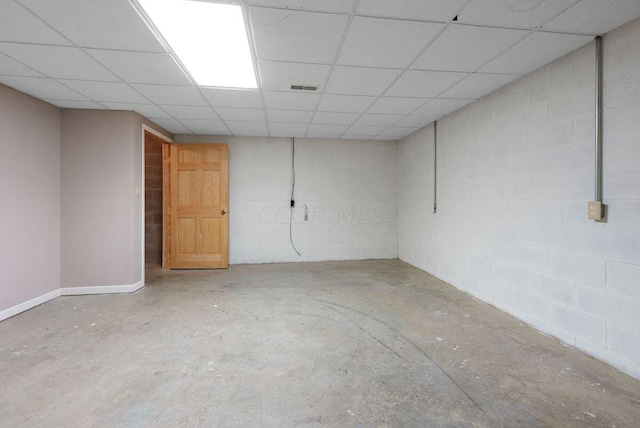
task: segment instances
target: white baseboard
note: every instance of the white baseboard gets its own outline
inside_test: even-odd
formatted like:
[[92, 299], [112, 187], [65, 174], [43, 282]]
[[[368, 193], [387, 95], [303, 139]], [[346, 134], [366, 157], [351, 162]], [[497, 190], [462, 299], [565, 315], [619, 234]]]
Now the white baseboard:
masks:
[[61, 295], [61, 291], [62, 290], [58, 289], [45, 294], [30, 300], [19, 304], [7, 309], [0, 311], [0, 321], [2, 321], [23, 312], [42, 304], [55, 298]]
[[99, 286], [75, 287], [60, 288], [60, 295], [65, 296], [82, 295], [105, 294], [132, 293], [137, 291], [144, 286], [144, 280], [130, 285]]

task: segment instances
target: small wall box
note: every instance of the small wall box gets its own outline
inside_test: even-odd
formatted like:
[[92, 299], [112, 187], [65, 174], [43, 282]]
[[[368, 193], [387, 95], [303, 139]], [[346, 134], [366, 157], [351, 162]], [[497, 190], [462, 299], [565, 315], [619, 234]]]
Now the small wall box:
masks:
[[603, 216], [602, 209], [602, 202], [594, 201], [589, 201], [588, 204], [588, 219], [597, 220], [601, 220]]

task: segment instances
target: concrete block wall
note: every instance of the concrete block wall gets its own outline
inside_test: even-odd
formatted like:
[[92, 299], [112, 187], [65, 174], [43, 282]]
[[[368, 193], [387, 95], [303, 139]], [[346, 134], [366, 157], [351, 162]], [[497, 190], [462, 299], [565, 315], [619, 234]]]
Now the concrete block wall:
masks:
[[[292, 173], [292, 144], [289, 138], [212, 137], [176, 136], [176, 142], [190, 143], [224, 142], [229, 144], [229, 232], [229, 264], [397, 258], [397, 143], [393, 141], [326, 140], [296, 139], [296, 187], [294, 196], [296, 206], [293, 212], [292, 230], [293, 240], [302, 257], [295, 253], [290, 242], [289, 227]], [[309, 220], [304, 220], [306, 204]]]
[[612, 32], [604, 38], [605, 109], [604, 114], [605, 145], [604, 196], [609, 218], [605, 224], [587, 219], [587, 201], [594, 197], [594, 44], [586, 46], [438, 121], [437, 192], [437, 213], [433, 215], [434, 144], [432, 124], [399, 142], [399, 254], [400, 258], [582, 350], [634, 376], [640, 376], [640, 178], [640, 20]]
[[148, 136], [145, 140], [145, 169], [144, 174], [145, 184], [145, 263], [153, 265], [162, 265], [163, 228], [163, 170], [162, 143], [160, 139], [156, 137]]

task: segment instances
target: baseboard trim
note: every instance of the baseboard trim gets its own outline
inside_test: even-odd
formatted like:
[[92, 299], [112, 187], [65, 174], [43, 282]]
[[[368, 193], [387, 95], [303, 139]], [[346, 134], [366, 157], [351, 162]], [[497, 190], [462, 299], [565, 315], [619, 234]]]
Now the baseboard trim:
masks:
[[98, 286], [78, 287], [68, 287], [60, 289], [60, 295], [65, 296], [84, 295], [107, 294], [133, 293], [144, 287], [144, 281], [140, 281], [136, 283], [129, 285]]
[[57, 289], [50, 292], [25, 302], [19, 304], [4, 310], [0, 312], [0, 321], [2, 321], [47, 302], [61, 295], [61, 289]]

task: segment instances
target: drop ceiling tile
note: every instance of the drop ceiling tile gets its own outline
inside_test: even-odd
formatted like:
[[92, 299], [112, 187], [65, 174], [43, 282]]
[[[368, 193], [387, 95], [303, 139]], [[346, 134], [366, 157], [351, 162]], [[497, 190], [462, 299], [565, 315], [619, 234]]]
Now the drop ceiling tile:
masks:
[[304, 137], [306, 133], [308, 126], [307, 124], [293, 123], [273, 123], [269, 122], [269, 128], [271, 137]]
[[20, 0], [21, 3], [48, 24], [78, 46], [83, 47], [154, 52], [165, 52], [163, 47], [146, 25], [128, 0], [89, 1], [67, 0], [46, 1], [38, 0]]
[[395, 125], [397, 127], [422, 128], [435, 121], [439, 119], [443, 116], [441, 115], [420, 115], [412, 114], [414, 115], [409, 115], [398, 121]]
[[81, 50], [74, 47], [33, 45], [9, 43], [0, 43], [0, 51], [12, 58], [51, 78], [109, 81], [119, 81], [119, 79]]
[[379, 96], [386, 90], [392, 82], [399, 77], [402, 71], [394, 69], [336, 66], [333, 71], [325, 92], [335, 94], [358, 95], [368, 95]]
[[320, 94], [314, 94], [287, 92], [276, 92], [264, 91], [265, 102], [268, 109], [287, 110], [314, 110], [320, 98]]
[[512, 0], [508, 1], [500, 0], [473, 0], [458, 14], [458, 22], [465, 23], [502, 27], [532, 28], [536, 28], [574, 4], [577, 0], [556, 0], [552, 1], [530, 0]]
[[368, 126], [391, 126], [396, 122], [404, 116], [400, 115], [373, 114], [372, 114], [363, 114], [355, 123], [355, 125]]
[[259, 90], [230, 89], [212, 88], [201, 88], [201, 92], [210, 104], [215, 107], [253, 108], [262, 108], [262, 98]]
[[143, 103], [150, 102], [133, 89], [124, 83], [112, 82], [101, 82], [77, 80], [59, 80], [59, 82], [69, 87], [87, 97], [95, 101], [102, 102]]
[[354, 0], [248, 0], [248, 4], [280, 8], [306, 10], [311, 10], [331, 12], [338, 12], [347, 13], [352, 12]]
[[480, 72], [488, 72], [512, 74], [527, 74], [584, 45], [589, 43], [594, 39], [590, 36], [573, 35], [541, 32], [536, 32], [479, 69]]
[[331, 67], [327, 65], [295, 63], [279, 62], [259, 60], [259, 66], [262, 88], [268, 90], [287, 91], [291, 90], [291, 85], [304, 85], [317, 86], [321, 89], [326, 81]]
[[241, 136], [251, 136], [268, 137], [268, 131], [267, 127], [266, 122], [240, 121], [227, 121], [226, 123], [234, 135]]
[[372, 136], [360, 135], [343, 134], [340, 138], [342, 139], [355, 140], [367, 140], [367, 141], [372, 139]]
[[215, 109], [218, 114], [223, 120], [246, 121], [265, 121], [265, 114], [263, 109], [253, 109], [235, 108], [219, 107]]
[[378, 137], [385, 137], [389, 139], [400, 139], [406, 137], [421, 128], [409, 128], [393, 127], [389, 127], [378, 135]]
[[176, 105], [207, 106], [207, 103], [203, 97], [199, 93], [197, 88], [192, 86], [165, 86], [157, 85], [135, 84], [132, 87], [135, 89], [155, 104]]
[[290, 110], [267, 110], [267, 115], [269, 122], [295, 123], [299, 123], [308, 124], [311, 120], [313, 113], [312, 111]]
[[173, 119], [154, 119], [153, 122], [164, 129], [174, 134], [186, 134], [184, 135], [192, 134], [192, 132], [179, 122]]
[[28, 77], [44, 77], [43, 75], [20, 63], [6, 56], [7, 55], [0, 54], [0, 75], [8, 75]]
[[438, 98], [432, 100], [419, 109], [413, 112], [414, 115], [437, 116], [434, 120], [438, 119], [463, 107], [476, 100], [475, 98], [461, 99], [442, 99]]
[[231, 133], [222, 121], [212, 120], [181, 120], [182, 123], [191, 130], [194, 134], [201, 135], [230, 135]]
[[315, 124], [309, 125], [308, 133], [317, 134], [324, 134], [339, 135], [343, 133], [347, 130], [348, 126], [344, 125], [337, 125]]
[[313, 123], [320, 124], [350, 125], [361, 115], [358, 113], [344, 113], [322, 112], [316, 112], [313, 118]]
[[103, 110], [106, 108], [102, 105], [91, 101], [78, 101], [58, 100], [54, 100], [44, 99], [44, 101], [61, 108], [72, 109], [92, 109]]
[[332, 63], [347, 23], [348, 17], [343, 15], [251, 7], [250, 11], [257, 55], [259, 59], [264, 59], [299, 62], [324, 63]]
[[0, 27], [0, 40], [10, 42], [58, 45], [71, 45], [71, 43], [51, 28], [14, 0], [0, 0]]
[[180, 120], [184, 119], [189, 120], [189, 119], [196, 120], [219, 120], [219, 118], [211, 107], [185, 106], [161, 105], [160, 107], [174, 118]]
[[449, 1], [435, 0], [360, 0], [357, 12], [360, 14], [371, 15], [394, 18], [402, 18], [415, 20], [436, 21], [448, 21], [452, 20], [460, 9], [468, 0], [447, 0]]
[[361, 126], [356, 125], [349, 127], [345, 134], [346, 135], [350, 135], [367, 136], [372, 137], [377, 135], [381, 132], [387, 128], [384, 126]]
[[20, 77], [16, 76], [0, 76], [0, 83], [40, 99], [72, 100], [75, 101], [90, 101], [85, 97], [53, 80], [44, 78]]
[[467, 73], [434, 71], [422, 71], [408, 70], [393, 84], [385, 94], [386, 96], [409, 97], [419, 97], [428, 98], [435, 97], [448, 88], [465, 77]]
[[381, 97], [367, 110], [367, 113], [394, 114], [409, 114], [426, 103], [431, 98], [413, 98], [391, 97]]
[[389, 68], [404, 68], [410, 64], [439, 32], [443, 28], [443, 24], [362, 17], [355, 17], [353, 21], [337, 62], [341, 65], [350, 65]]
[[597, 35], [601, 35], [614, 29], [640, 16], [640, 1], [636, 0], [617, 0], [614, 2], [607, 0], [583, 0], [578, 3], [543, 26], [543, 28], [558, 31], [583, 33]]
[[473, 26], [452, 24], [447, 27], [417, 60], [411, 67], [413, 69], [455, 71], [463, 71], [472, 72], [510, 47], [526, 36], [528, 32], [524, 30], [513, 30], [498, 28], [477, 27]]
[[341, 138], [341, 134], [323, 133], [313, 133], [309, 132], [305, 135], [307, 139], [333, 139], [333, 140]]
[[470, 75], [466, 78], [442, 94], [442, 97], [449, 98], [480, 98], [512, 82], [520, 77], [519, 75], [511, 75], [489, 74], [476, 73]]
[[88, 49], [85, 51], [123, 80], [130, 83], [156, 84], [177, 85], [191, 85], [191, 82], [170, 54], [115, 51]]
[[118, 103], [103, 102], [102, 104], [106, 107], [113, 110], [134, 111], [147, 118], [154, 119], [170, 119], [171, 116], [155, 105], [151, 104]]
[[331, 95], [325, 94], [322, 99], [317, 111], [335, 112], [358, 113], [362, 113], [367, 110], [376, 99], [375, 97], [363, 96], [337, 95]]

